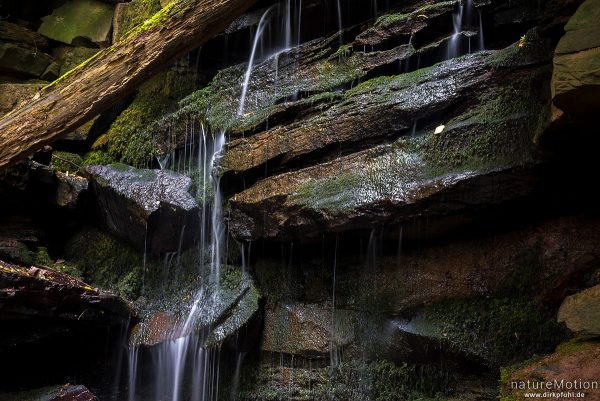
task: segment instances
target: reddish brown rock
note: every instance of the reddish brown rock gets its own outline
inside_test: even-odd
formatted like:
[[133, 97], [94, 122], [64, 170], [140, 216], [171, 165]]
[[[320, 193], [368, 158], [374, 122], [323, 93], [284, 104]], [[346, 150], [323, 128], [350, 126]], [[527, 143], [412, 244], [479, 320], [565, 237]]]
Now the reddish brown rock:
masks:
[[26, 267], [13, 265], [0, 261], [0, 318], [11, 319], [24, 319], [55, 318], [79, 321], [92, 321], [121, 322], [127, 320], [132, 314], [132, 310], [128, 304], [120, 298], [112, 294], [104, 292], [68, 275], [46, 267]]
[[[525, 393], [540, 393], [549, 395], [540, 397], [535, 396], [536, 399], [548, 400], [557, 398], [547, 393], [577, 393], [581, 392], [585, 393], [585, 398], [574, 395], [565, 395], [559, 398], [569, 400], [584, 399], [588, 401], [600, 401], [600, 387], [599, 383], [600, 369], [597, 362], [600, 358], [600, 342], [577, 342], [560, 345], [554, 354], [535, 360], [515, 370], [506, 372], [501, 383], [501, 401], [520, 401], [533, 398], [530, 396], [526, 397]], [[544, 386], [541, 390], [539, 386]]]

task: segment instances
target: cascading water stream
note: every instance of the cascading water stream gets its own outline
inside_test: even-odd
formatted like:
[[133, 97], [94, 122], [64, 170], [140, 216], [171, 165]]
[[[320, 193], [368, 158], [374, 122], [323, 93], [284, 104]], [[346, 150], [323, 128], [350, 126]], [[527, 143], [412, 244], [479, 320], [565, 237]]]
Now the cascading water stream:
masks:
[[[151, 355], [153, 370], [152, 377], [138, 377], [139, 347], [130, 347], [129, 355], [128, 401], [135, 401], [151, 399], [158, 401], [166, 400], [179, 401], [183, 399], [184, 383], [191, 382], [191, 395], [185, 397], [188, 401], [214, 401], [218, 392], [218, 350], [205, 349], [203, 333], [196, 330], [198, 320], [203, 311], [211, 311], [219, 300], [219, 286], [223, 239], [225, 231], [221, 214], [221, 197], [219, 189], [219, 180], [211, 174], [225, 143], [225, 135], [223, 131], [207, 142], [211, 139], [202, 125], [195, 142], [198, 149], [198, 166], [202, 171], [198, 184], [198, 191], [203, 191], [200, 232], [202, 256], [210, 252], [210, 270], [196, 294], [185, 319], [171, 330], [171, 339], [163, 342], [147, 352]], [[213, 197], [208, 202], [206, 198], [208, 185], [212, 188]], [[198, 270], [204, 275], [206, 269], [201, 265]], [[144, 391], [138, 393], [138, 388]]]
[[244, 78], [240, 100], [237, 115], [241, 117], [244, 113], [245, 104], [247, 93], [249, 83], [256, 54], [257, 47], [260, 39], [268, 22], [267, 17], [273, 8], [271, 7], [265, 11], [260, 19], [254, 39], [250, 58], [246, 72]]
[[480, 51], [485, 50], [483, 26], [483, 19], [481, 10], [478, 10], [478, 21], [474, 21], [473, 11], [474, 9], [472, 0], [465, 0], [464, 5], [462, 2], [452, 16], [453, 22], [453, 33], [448, 41], [447, 52], [447, 59], [455, 58], [463, 54], [461, 51], [461, 36], [466, 35], [469, 40], [468, 53], [472, 53], [471, 37], [475, 35], [475, 32], [462, 32], [466, 23], [469, 26], [475, 26], [478, 24], [477, 34], [478, 38], [478, 50]]

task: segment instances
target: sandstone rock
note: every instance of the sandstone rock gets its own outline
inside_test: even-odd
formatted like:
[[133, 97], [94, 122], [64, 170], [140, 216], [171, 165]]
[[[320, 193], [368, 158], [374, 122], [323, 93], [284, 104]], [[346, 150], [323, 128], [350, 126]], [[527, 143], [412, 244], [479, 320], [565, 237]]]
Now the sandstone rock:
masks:
[[168, 171], [135, 169], [124, 165], [115, 165], [111, 166], [91, 166], [86, 169], [91, 181], [94, 194], [105, 224], [114, 234], [128, 241], [140, 250], [155, 253], [162, 253], [187, 248], [193, 243], [197, 235], [199, 222], [198, 205], [189, 192], [191, 181], [189, 177]]
[[76, 321], [121, 322], [129, 318], [132, 312], [128, 304], [118, 297], [101, 291], [68, 275], [46, 267], [25, 267], [13, 265], [0, 261], [0, 313], [1, 318], [38, 319], [64, 319]]
[[261, 348], [263, 351], [299, 355], [309, 358], [320, 358], [327, 357], [337, 348], [342, 349], [351, 345], [356, 338], [352, 327], [357, 324], [358, 314], [343, 309], [334, 311], [326, 305], [294, 303], [296, 304], [279, 304], [267, 309], [265, 317], [265, 326]]
[[552, 83], [553, 103], [564, 112], [574, 115], [584, 115], [596, 112], [598, 108], [597, 100], [600, 96], [600, 45], [600, 26], [597, 22], [600, 18], [600, 0], [586, 0], [571, 18], [565, 27], [566, 33], [557, 46], [554, 61], [554, 73]]
[[564, 322], [571, 331], [577, 334], [582, 335], [600, 336], [600, 285], [582, 291], [566, 298], [559, 309], [558, 318], [558, 322]]
[[39, 33], [49, 38], [68, 44], [73, 44], [73, 41], [78, 38], [84, 38], [100, 45], [105, 45], [110, 43], [110, 33], [112, 24], [113, 12], [113, 6], [94, 0], [83, 0], [73, 1], [71, 0], [55, 9], [51, 15], [42, 18], [42, 24], [38, 30]]
[[[532, 32], [528, 37], [532, 44], [521, 49], [516, 44], [498, 52], [483, 52], [451, 60], [407, 74], [373, 79], [330, 99], [290, 123], [281, 122], [269, 114], [269, 128], [261, 132], [230, 141], [220, 164], [223, 177], [235, 180], [266, 167], [275, 172], [289, 168], [292, 172], [267, 177], [231, 198], [233, 235], [241, 239], [306, 237], [325, 231], [338, 231], [372, 226], [373, 222], [400, 221], [419, 214], [420, 204], [426, 204], [429, 215], [455, 213], [465, 200], [469, 205], [498, 203], [507, 200], [506, 194], [517, 197], [525, 194], [532, 179], [522, 167], [535, 165], [539, 159], [531, 141], [544, 129], [549, 111], [546, 89], [549, 82], [549, 69], [535, 65], [550, 60], [548, 49]], [[465, 106], [464, 98], [474, 101], [463, 115], [448, 111], [460, 102]], [[524, 91], [520, 82], [523, 72], [536, 83]], [[465, 196], [464, 200], [436, 201], [436, 197], [450, 199], [454, 194]], [[372, 143], [387, 142], [389, 136], [399, 138], [390, 144], [377, 146]], [[428, 121], [419, 129], [419, 118]], [[509, 185], [512, 189], [500, 190], [502, 185]], [[470, 97], [469, 93], [478, 93], [477, 99]], [[313, 163], [312, 167], [293, 168]], [[500, 73], [503, 79], [493, 78]], [[468, 195], [466, 188], [475, 191]]]
[[17, 107], [18, 104], [34, 96], [36, 92], [42, 88], [43, 84], [18, 84], [7, 83], [3, 84], [0, 84], [0, 117]]
[[59, 206], [73, 208], [77, 206], [81, 196], [88, 188], [88, 180], [73, 174], [68, 174], [57, 172], [56, 175], [58, 181], [56, 193], [56, 204]]
[[[596, 401], [600, 400], [600, 390], [597, 383], [599, 370], [597, 362], [600, 357], [600, 344], [596, 342], [571, 342], [559, 346], [554, 354], [540, 358], [535, 359], [526, 365], [504, 370], [501, 385], [501, 401], [515, 400], [523, 401], [534, 397], [530, 395], [525, 397], [525, 393], [537, 393], [552, 392], [556, 393], [565, 392], [577, 393], [581, 391], [585, 393], [585, 400]], [[526, 389], [528, 380], [534, 385], [550, 382], [553, 387], [555, 382], [564, 386], [557, 388]], [[587, 381], [589, 388], [580, 387]], [[592, 390], [591, 382], [597, 382]], [[568, 381], [570, 388], [564, 387]]]
[[3, 401], [98, 401], [98, 398], [83, 385], [74, 385], [67, 384], [63, 385], [47, 387], [35, 390], [0, 395], [0, 400]]
[[53, 59], [48, 55], [32, 48], [24, 47], [11, 43], [2, 43], [0, 46], [0, 73], [10, 75], [14, 75], [26, 77], [39, 77], [43, 74], [47, 67]]

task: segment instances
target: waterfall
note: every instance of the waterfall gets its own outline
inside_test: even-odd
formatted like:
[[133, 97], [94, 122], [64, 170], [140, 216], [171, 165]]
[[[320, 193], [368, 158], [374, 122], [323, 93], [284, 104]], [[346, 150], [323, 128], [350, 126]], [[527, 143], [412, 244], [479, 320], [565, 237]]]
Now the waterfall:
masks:
[[[149, 399], [159, 401], [165, 400], [179, 401], [190, 391], [183, 391], [187, 383], [191, 383], [191, 394], [186, 395], [185, 401], [215, 401], [218, 393], [218, 364], [219, 350], [205, 349], [205, 333], [197, 331], [196, 324], [203, 311], [212, 310], [219, 301], [220, 268], [222, 263], [222, 249], [225, 233], [225, 229], [222, 218], [221, 197], [218, 178], [212, 173], [217, 164], [225, 142], [225, 133], [221, 132], [217, 135], [208, 135], [202, 123], [199, 130], [189, 130], [199, 137], [193, 140], [197, 149], [197, 165], [202, 174], [198, 178], [197, 194], [202, 193], [200, 236], [201, 261], [205, 260], [206, 252], [210, 252], [210, 274], [204, 276], [206, 270], [201, 263], [198, 270], [205, 279], [195, 295], [185, 319], [170, 331], [171, 338], [144, 352], [150, 355], [152, 362], [152, 374], [144, 376], [138, 366], [140, 359], [139, 348], [133, 346], [129, 350], [129, 358], [128, 401], [136, 401]], [[211, 199], [207, 199], [207, 188], [210, 184], [213, 195]], [[191, 148], [186, 153], [190, 158], [195, 149]], [[188, 166], [182, 166], [186, 171]]]
[[342, 15], [341, 4], [340, 0], [337, 0], [337, 12], [338, 26], [340, 45], [344, 44], [343, 43], [343, 32], [342, 34], [343, 28], [343, 24]]
[[459, 50], [460, 38], [463, 20], [464, 7], [461, 2], [457, 11], [452, 15], [453, 23], [453, 33], [448, 43], [447, 59], [450, 59], [459, 56]]
[[[464, 5], [462, 2], [452, 16], [453, 28], [453, 33], [448, 42], [447, 51], [447, 59], [455, 58], [461, 55], [460, 41], [463, 34], [463, 29], [465, 25], [475, 28], [474, 27], [477, 21], [474, 21], [472, 0], [465, 0]], [[478, 46], [480, 51], [485, 49], [483, 31], [483, 23], [481, 10], [478, 10]], [[471, 42], [471, 36], [475, 36], [475, 32], [465, 32], [464, 35], [468, 36], [468, 53], [472, 53]]]
[[256, 54], [257, 46], [267, 23], [267, 17], [273, 7], [271, 7], [265, 11], [260, 20], [257, 29], [254, 39], [250, 58], [246, 72], [244, 78], [238, 111], [238, 116], [242, 116], [244, 114], [244, 110], [248, 87], [250, 80], [252, 70]]
[[482, 13], [480, 9], [478, 13], [479, 17], [479, 28], [478, 32], [479, 46], [479, 50], [481, 51], [485, 50], [484, 32], [483, 29], [483, 22]]

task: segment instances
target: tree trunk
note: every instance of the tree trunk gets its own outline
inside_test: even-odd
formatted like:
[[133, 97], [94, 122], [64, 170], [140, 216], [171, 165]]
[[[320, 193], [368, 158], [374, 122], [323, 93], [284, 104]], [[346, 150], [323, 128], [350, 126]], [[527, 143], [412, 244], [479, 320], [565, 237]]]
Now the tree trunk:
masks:
[[8, 114], [0, 120], [0, 167], [8, 165], [28, 156], [45, 145], [60, 138], [105, 110], [125, 95], [133, 91], [146, 80], [164, 68], [173, 60], [189, 51], [202, 45], [208, 40], [225, 29], [235, 18], [243, 13], [253, 4], [255, 0], [175, 0], [141, 26], [134, 29], [112, 46], [102, 51], [42, 90], [28, 103]]

